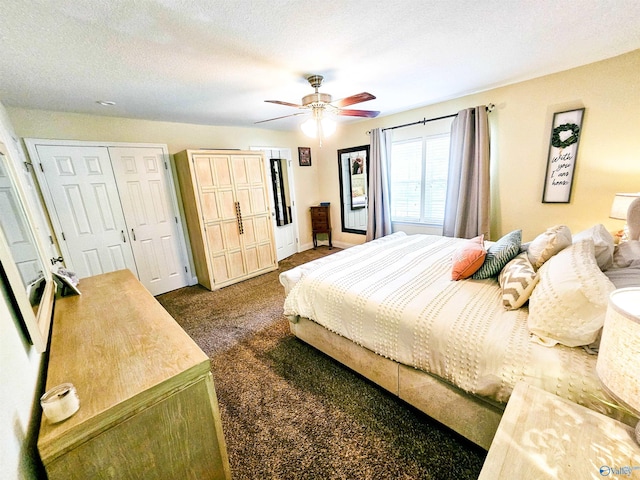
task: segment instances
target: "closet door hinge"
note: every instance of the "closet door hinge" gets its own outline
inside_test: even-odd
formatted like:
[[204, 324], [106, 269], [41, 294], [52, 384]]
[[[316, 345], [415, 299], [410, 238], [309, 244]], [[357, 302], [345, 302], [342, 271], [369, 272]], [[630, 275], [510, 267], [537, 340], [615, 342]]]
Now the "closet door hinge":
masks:
[[168, 165], [166, 161], [164, 161], [165, 170], [168, 170]]
[[41, 172], [45, 173], [44, 172], [44, 171], [42, 163], [39, 163], [39, 165]]

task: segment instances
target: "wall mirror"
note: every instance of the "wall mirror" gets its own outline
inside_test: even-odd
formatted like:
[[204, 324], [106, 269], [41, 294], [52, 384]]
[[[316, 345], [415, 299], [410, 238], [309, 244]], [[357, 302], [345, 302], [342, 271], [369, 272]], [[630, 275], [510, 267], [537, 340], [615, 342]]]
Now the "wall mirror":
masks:
[[55, 287], [50, 271], [47, 267], [44, 252], [34, 232], [33, 223], [25, 202], [25, 197], [14, 165], [4, 144], [0, 143], [0, 260], [5, 280], [8, 284], [30, 340], [39, 353], [45, 352], [49, 332]]
[[351, 233], [366, 234], [368, 209], [367, 210], [369, 151], [369, 145], [338, 150], [338, 158], [340, 183], [341, 205], [342, 231]]
[[287, 225], [292, 221], [288, 178], [287, 161], [279, 158], [272, 158], [270, 161], [272, 185], [277, 226]]

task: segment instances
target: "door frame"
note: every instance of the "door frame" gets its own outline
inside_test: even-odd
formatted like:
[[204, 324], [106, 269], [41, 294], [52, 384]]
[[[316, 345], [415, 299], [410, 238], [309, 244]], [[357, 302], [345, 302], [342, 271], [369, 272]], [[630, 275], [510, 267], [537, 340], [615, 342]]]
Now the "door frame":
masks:
[[40, 187], [40, 191], [44, 200], [43, 208], [53, 227], [53, 234], [55, 238], [55, 248], [60, 257], [62, 244], [57, 240], [57, 232], [63, 231], [55, 213], [49, 212], [48, 205], [53, 205], [53, 201], [48, 188], [43, 188], [43, 185], [47, 185], [37, 150], [37, 145], [93, 147], [117, 147], [160, 148], [162, 152], [168, 182], [171, 205], [176, 216], [179, 220], [176, 225], [178, 230], [178, 237], [180, 245], [180, 256], [187, 269], [187, 275], [188, 285], [194, 285], [198, 282], [194, 274], [191, 250], [185, 224], [183, 207], [179, 191], [176, 182], [175, 166], [166, 144], [146, 143], [114, 142], [28, 138], [24, 138], [24, 142]]

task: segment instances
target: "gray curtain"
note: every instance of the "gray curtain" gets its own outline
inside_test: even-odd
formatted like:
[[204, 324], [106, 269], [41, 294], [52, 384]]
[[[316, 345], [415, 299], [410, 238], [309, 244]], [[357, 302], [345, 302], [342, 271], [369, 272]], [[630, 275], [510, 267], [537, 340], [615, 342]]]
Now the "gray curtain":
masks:
[[389, 190], [389, 170], [388, 161], [390, 157], [391, 139], [391, 131], [387, 130], [383, 132], [379, 127], [370, 131], [370, 151], [368, 191], [368, 214], [366, 240], [369, 241], [392, 233]]
[[452, 124], [448, 179], [443, 231], [444, 236], [464, 238], [472, 238], [481, 234], [489, 238], [490, 181], [489, 148], [489, 128], [487, 111], [485, 105], [459, 111]]

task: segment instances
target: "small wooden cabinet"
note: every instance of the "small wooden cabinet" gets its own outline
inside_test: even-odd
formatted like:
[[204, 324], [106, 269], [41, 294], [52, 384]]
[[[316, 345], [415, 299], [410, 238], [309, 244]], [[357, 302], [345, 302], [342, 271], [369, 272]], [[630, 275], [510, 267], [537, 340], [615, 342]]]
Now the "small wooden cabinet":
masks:
[[317, 246], [317, 233], [328, 234], [329, 248], [332, 249], [332, 238], [331, 227], [330, 210], [330, 206], [310, 206], [314, 250]]
[[82, 279], [79, 285], [82, 294], [58, 299], [55, 306], [46, 389], [69, 382], [75, 386], [80, 400], [80, 410], [68, 419], [52, 425], [43, 415], [37, 445], [49, 479], [194, 479], [230, 479], [230, 472], [217, 401], [208, 357], [142, 285], [128, 269]]

